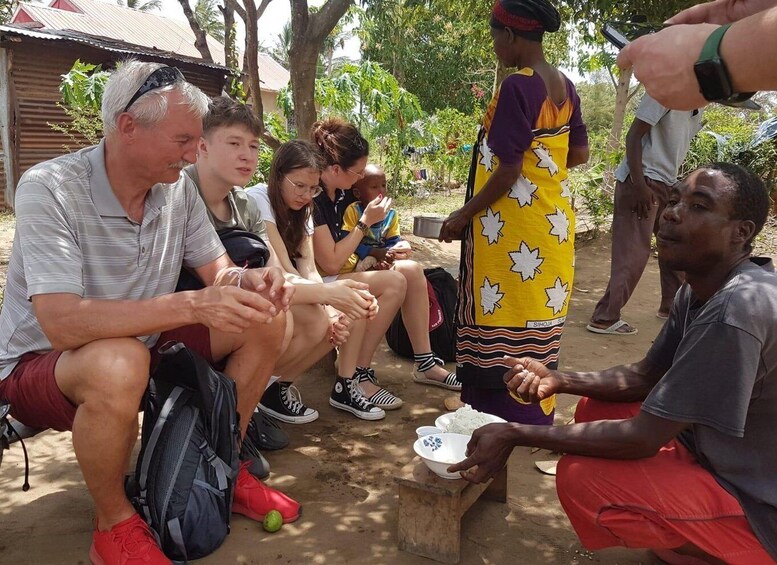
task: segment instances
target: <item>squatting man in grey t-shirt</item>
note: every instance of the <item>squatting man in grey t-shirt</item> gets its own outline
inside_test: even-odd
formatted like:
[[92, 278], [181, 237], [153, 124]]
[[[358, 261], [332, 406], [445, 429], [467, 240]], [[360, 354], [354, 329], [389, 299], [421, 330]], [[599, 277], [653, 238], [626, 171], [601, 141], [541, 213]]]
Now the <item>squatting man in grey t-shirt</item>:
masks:
[[773, 563], [777, 556], [777, 455], [773, 445], [777, 421], [777, 279], [769, 259], [750, 258], [753, 240], [765, 223], [770, 202], [761, 179], [732, 164], [715, 164], [696, 170], [670, 191], [657, 236], [659, 256], [670, 268], [686, 272], [686, 283], [679, 290], [668, 319], [643, 360], [592, 373], [551, 371], [535, 360], [506, 358], [512, 368], [504, 375], [508, 390], [533, 403], [558, 392], [582, 396], [572, 425], [549, 427], [510, 423], [488, 425], [474, 432], [465, 461], [448, 468], [474, 482], [484, 481], [501, 469], [515, 446], [532, 446], [567, 453], [558, 463], [557, 488], [559, 498], [582, 544], [589, 549], [617, 546], [652, 549], [666, 562], [676, 562], [678, 552], [740, 564]]
[[[286, 312], [294, 291], [277, 268], [241, 271], [229, 260], [193, 184], [179, 171], [194, 161], [209, 100], [173, 67], [135, 61], [123, 63], [107, 82], [102, 105], [105, 137], [99, 145], [34, 166], [21, 177], [15, 199], [17, 222], [0, 325], [0, 397], [11, 401], [13, 415], [28, 426], [72, 431], [74, 451], [97, 512], [90, 557], [94, 563], [168, 563], [149, 530], [124, 495], [123, 479], [138, 432], [138, 410], [159, 345], [171, 339], [183, 342], [212, 362], [225, 361], [225, 373], [236, 381], [242, 434], [283, 349], [287, 322]], [[271, 509], [278, 509], [287, 523], [299, 517], [299, 504], [250, 475], [243, 465], [235, 483], [233, 510], [257, 520]], [[173, 293], [182, 265], [194, 270], [207, 286], [201, 291]]]

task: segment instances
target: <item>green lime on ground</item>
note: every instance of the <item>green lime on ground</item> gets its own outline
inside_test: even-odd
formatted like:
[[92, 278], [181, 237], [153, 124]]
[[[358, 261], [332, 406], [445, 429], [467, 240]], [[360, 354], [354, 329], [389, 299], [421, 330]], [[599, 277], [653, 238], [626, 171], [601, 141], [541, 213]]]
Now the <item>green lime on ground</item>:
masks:
[[268, 532], [272, 533], [278, 531], [282, 527], [283, 523], [283, 519], [281, 513], [277, 510], [270, 510], [265, 516], [263, 523], [263, 528]]

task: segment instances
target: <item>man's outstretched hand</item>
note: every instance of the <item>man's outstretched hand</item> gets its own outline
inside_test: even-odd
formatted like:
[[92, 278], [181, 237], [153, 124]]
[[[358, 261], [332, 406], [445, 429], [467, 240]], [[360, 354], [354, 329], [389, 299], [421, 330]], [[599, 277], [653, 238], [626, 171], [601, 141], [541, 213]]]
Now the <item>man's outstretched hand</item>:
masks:
[[478, 428], [473, 434], [466, 451], [467, 457], [462, 461], [447, 468], [450, 473], [460, 472], [463, 478], [474, 483], [483, 483], [495, 476], [505, 465], [515, 444], [512, 438], [513, 430], [513, 424], [507, 423], [494, 423]]
[[528, 358], [516, 358], [505, 356], [503, 361], [511, 367], [503, 377], [509, 391], [525, 402], [536, 403], [560, 391], [561, 380], [557, 372], [547, 368], [539, 361]]

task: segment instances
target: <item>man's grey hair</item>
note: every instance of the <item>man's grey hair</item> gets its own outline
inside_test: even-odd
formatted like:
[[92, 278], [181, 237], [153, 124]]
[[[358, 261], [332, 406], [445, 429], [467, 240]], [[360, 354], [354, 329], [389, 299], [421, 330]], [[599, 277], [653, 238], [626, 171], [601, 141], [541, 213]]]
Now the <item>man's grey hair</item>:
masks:
[[[107, 136], [116, 131], [118, 119], [133, 96], [153, 72], [164, 65], [160, 63], [144, 62], [132, 59], [128, 59], [119, 64], [107, 82], [102, 100], [103, 132]], [[209, 99], [200, 89], [184, 80], [180, 80], [171, 85], [152, 90], [142, 95], [127, 109], [141, 125], [148, 126], [160, 122], [166, 115], [168, 108], [168, 97], [163, 94], [173, 91], [179, 91], [185, 104], [200, 118], [204, 117], [208, 110]]]

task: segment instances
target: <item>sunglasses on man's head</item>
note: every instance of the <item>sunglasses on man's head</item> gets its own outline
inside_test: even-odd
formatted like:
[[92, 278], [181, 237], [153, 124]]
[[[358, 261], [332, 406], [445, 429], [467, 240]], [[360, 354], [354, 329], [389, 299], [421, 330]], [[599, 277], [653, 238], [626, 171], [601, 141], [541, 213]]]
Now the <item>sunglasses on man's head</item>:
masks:
[[130, 107], [142, 96], [148, 92], [174, 84], [185, 80], [180, 70], [175, 67], [165, 66], [159, 68], [152, 72], [141, 86], [135, 93], [124, 108], [123, 112], [127, 112]]

